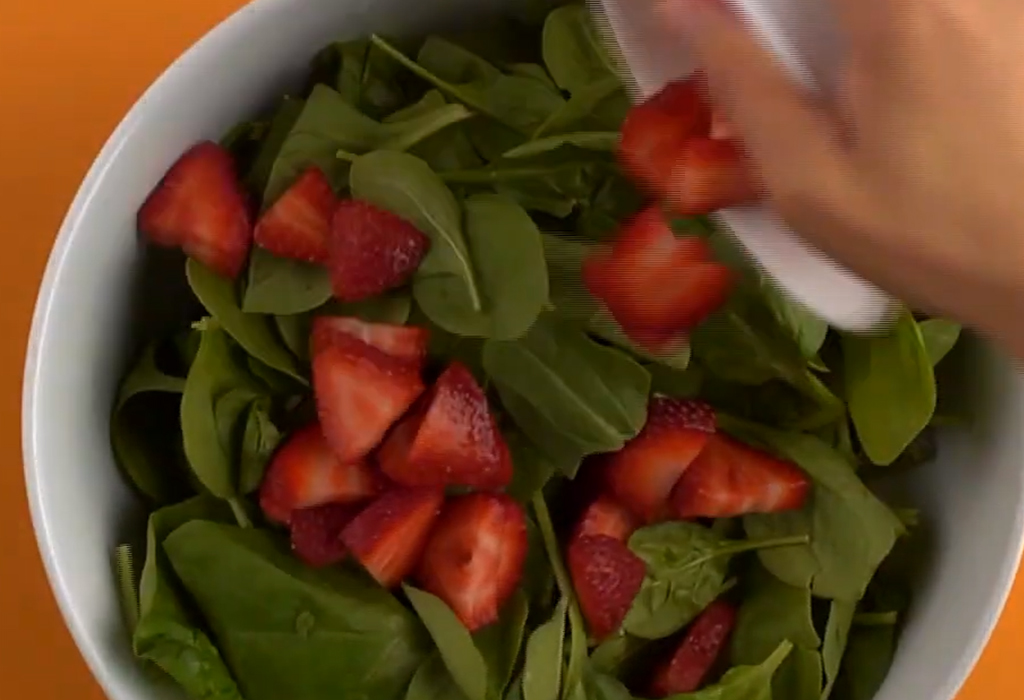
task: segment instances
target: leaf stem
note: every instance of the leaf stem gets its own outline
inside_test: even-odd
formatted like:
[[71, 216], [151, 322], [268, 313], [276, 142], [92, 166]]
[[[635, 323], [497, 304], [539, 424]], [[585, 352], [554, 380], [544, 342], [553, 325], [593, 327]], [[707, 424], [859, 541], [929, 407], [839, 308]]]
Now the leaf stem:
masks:
[[253, 527], [252, 523], [246, 511], [244, 506], [236, 496], [228, 499], [227, 501], [233, 513], [237, 523], [242, 529], [249, 529]]
[[115, 548], [115, 565], [120, 597], [129, 633], [133, 635], [139, 621], [140, 609], [135, 577], [132, 548], [127, 544], [121, 544]]
[[550, 165], [538, 166], [508, 167], [488, 167], [472, 169], [442, 171], [437, 174], [448, 184], [490, 184], [513, 180], [542, 178], [567, 169], [581, 169], [594, 163], [590, 160], [573, 160]]

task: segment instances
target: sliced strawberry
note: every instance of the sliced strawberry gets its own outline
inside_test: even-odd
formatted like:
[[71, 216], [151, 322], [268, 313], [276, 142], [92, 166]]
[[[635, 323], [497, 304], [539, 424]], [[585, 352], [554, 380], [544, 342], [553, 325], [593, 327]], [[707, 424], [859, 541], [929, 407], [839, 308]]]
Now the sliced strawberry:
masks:
[[656, 670], [651, 686], [651, 694], [655, 699], [678, 694], [694, 692], [700, 688], [715, 662], [722, 652], [736, 621], [736, 609], [727, 602], [720, 600], [711, 603], [693, 622], [668, 663]]
[[256, 244], [278, 256], [314, 263], [325, 263], [328, 258], [328, 240], [332, 218], [337, 201], [329, 181], [319, 168], [311, 166], [295, 182], [261, 217], [255, 227], [254, 237]]
[[268, 466], [261, 484], [259, 496], [261, 508], [268, 519], [288, 525], [294, 511], [328, 503], [349, 503], [373, 497], [382, 488], [382, 478], [362, 460], [346, 461], [339, 459], [329, 446], [318, 424], [314, 423], [294, 432], [275, 453]]
[[721, 109], [712, 109], [710, 129], [708, 135], [711, 139], [731, 139], [735, 137], [737, 132], [728, 118]]
[[416, 367], [421, 367], [426, 356], [429, 332], [426, 328], [379, 323], [370, 323], [354, 317], [334, 316], [318, 316], [313, 319], [311, 348], [314, 355], [324, 346], [333, 344], [338, 335], [357, 339], [396, 359], [407, 362]]
[[387, 492], [358, 514], [342, 531], [341, 540], [344, 545], [371, 575], [382, 585], [389, 588], [396, 586], [413, 571], [444, 501], [444, 492], [440, 489], [399, 489]]
[[674, 211], [685, 216], [703, 215], [725, 208], [749, 204], [758, 200], [758, 194], [748, 168], [736, 143], [730, 140], [705, 138], [692, 138], [678, 152], [678, 160], [673, 170], [667, 197]]
[[458, 485], [490, 490], [504, 488], [512, 478], [512, 462], [508, 447], [491, 412], [486, 396], [469, 370], [459, 362], [452, 362], [436, 381], [421, 408], [402, 421], [388, 437], [377, 454], [377, 461], [382, 471], [396, 483], [412, 486], [443, 486]]
[[582, 613], [586, 620], [592, 636], [599, 640], [617, 630], [628, 612], [643, 581], [646, 571], [644, 563], [622, 542], [606, 535], [591, 535], [573, 539], [568, 548], [567, 559], [570, 572]]
[[292, 549], [299, 558], [307, 564], [314, 567], [322, 567], [341, 562], [348, 553], [340, 537], [342, 530], [360, 511], [362, 505], [354, 503], [329, 503], [292, 512], [290, 530]]
[[691, 78], [670, 83], [648, 100], [630, 109], [622, 124], [618, 155], [624, 169], [649, 189], [660, 195], [664, 195], [676, 163], [677, 155], [686, 140], [694, 136], [706, 136], [711, 126], [711, 110], [701, 95], [697, 80]]
[[318, 412], [325, 437], [338, 457], [344, 461], [359, 460], [375, 448], [395, 421], [413, 404], [425, 388], [418, 370], [354, 338], [336, 336], [330, 345], [318, 348], [312, 359], [313, 388]]
[[676, 238], [659, 207], [652, 206], [639, 213], [625, 225], [610, 249], [594, 251], [583, 265], [584, 281], [591, 293], [601, 301], [627, 334], [636, 342], [656, 352], [664, 351], [678, 341], [680, 335], [694, 326], [724, 302], [731, 288], [732, 274], [728, 268], [712, 260], [712, 252], [708, 243], [700, 237]]
[[428, 541], [417, 571], [417, 579], [424, 588], [446, 602], [456, 615], [471, 632], [497, 620], [499, 610], [519, 584], [527, 551], [527, 536], [525, 516], [520, 505], [510, 497], [500, 494], [475, 493], [454, 498], [447, 503]]
[[412, 224], [389, 212], [362, 201], [349, 199], [339, 203], [334, 214], [329, 241], [329, 266], [334, 296], [343, 301], [356, 301], [374, 296], [405, 283], [419, 266], [429, 247], [429, 239]]
[[701, 452], [715, 429], [715, 417], [711, 407], [700, 401], [655, 396], [649, 404], [647, 421], [639, 435], [610, 457], [607, 475], [609, 486], [617, 499], [637, 516], [647, 522], [655, 522], [667, 516], [669, 497], [675, 484]]
[[717, 434], [710, 438], [704, 448], [676, 484], [670, 498], [671, 512], [680, 518], [705, 517], [731, 517], [751, 513], [763, 513], [797, 509], [802, 508], [810, 489], [811, 483], [807, 475], [795, 465], [743, 444], [725, 435]]
[[153, 244], [165, 247], [179, 247], [188, 255], [224, 277], [236, 277], [245, 265], [253, 236], [251, 220], [244, 191], [238, 180], [233, 160], [227, 150], [212, 142], [204, 141], [192, 147], [173, 165], [147, 199], [138, 212], [137, 225]]
[[620, 541], [626, 541], [637, 527], [634, 517], [627, 509], [608, 496], [600, 496], [589, 505], [585, 510], [573, 533], [574, 538], [587, 536], [602, 535], [608, 536]]

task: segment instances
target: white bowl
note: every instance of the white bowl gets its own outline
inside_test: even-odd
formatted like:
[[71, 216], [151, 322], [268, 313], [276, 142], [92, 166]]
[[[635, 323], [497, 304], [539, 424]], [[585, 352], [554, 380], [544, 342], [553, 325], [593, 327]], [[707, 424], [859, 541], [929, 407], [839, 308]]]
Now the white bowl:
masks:
[[[106, 144], [86, 178], [61, 229], [44, 276], [33, 321], [24, 380], [23, 435], [27, 484], [33, 520], [50, 581], [68, 626], [91, 669], [111, 700], [181, 697], [169, 688], [155, 686], [134, 661], [121, 619], [110, 562], [115, 544], [140, 537], [144, 529], [143, 514], [116, 469], [108, 439], [108, 417], [117, 383], [141, 324], [162, 323], [186, 293], [170, 286], [153, 295], [160, 269], [145, 268], [134, 224], [137, 207], [170, 164], [189, 145], [202, 138], [218, 138], [233, 122], [262, 108], [302, 76], [313, 53], [331, 40], [374, 32], [426, 31], [446, 20], [500, 8], [502, 0], [257, 0], [224, 22], [178, 60], [143, 96]], [[1021, 553], [1024, 524], [1024, 472], [1021, 430], [1024, 413], [1024, 385], [1007, 361], [980, 347], [972, 357], [971, 378], [981, 391], [979, 430], [944, 436], [939, 463], [915, 471], [911, 481], [900, 484], [933, 522], [936, 546], [922, 580], [892, 671], [876, 700], [948, 700], [953, 697], [977, 659], [1005, 602]], [[137, 302], [139, 288], [150, 291], [142, 308]]]

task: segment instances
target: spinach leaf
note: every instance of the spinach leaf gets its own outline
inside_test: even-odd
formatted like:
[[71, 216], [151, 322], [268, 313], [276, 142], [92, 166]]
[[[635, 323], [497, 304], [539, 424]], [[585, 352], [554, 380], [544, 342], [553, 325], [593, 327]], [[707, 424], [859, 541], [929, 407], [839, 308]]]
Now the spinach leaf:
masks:
[[368, 201], [409, 221], [431, 238], [431, 248], [417, 271], [417, 280], [431, 277], [450, 278], [462, 285], [459, 296], [465, 296], [471, 309], [478, 311], [483, 307], [469, 250], [463, 233], [462, 212], [454, 196], [435, 173], [421, 160], [411, 155], [385, 151], [377, 151], [358, 158], [352, 164], [350, 183], [353, 196]]
[[488, 698], [499, 698], [503, 696], [519, 658], [529, 609], [527, 598], [520, 588], [503, 607], [498, 622], [487, 626], [477, 631], [473, 636], [473, 641], [484, 659], [488, 672]]
[[851, 417], [863, 450], [873, 464], [890, 465], [930, 421], [936, 407], [936, 385], [930, 357], [917, 324], [909, 312], [904, 312], [887, 335], [878, 337], [842, 335], [845, 392]]
[[[246, 187], [253, 192], [262, 196], [266, 190], [272, 168], [284, 142], [304, 108], [304, 101], [290, 96], [285, 96], [272, 117], [271, 123], [258, 152], [249, 170], [246, 174], [244, 180]], [[272, 201], [264, 201], [264, 206], [269, 205]]]
[[776, 700], [820, 700], [822, 688], [822, 665], [821, 654], [817, 651], [796, 646], [777, 670], [772, 681], [772, 697]]
[[520, 337], [534, 322], [548, 300], [548, 279], [540, 233], [527, 213], [512, 200], [501, 195], [480, 193], [469, 197], [464, 203], [466, 236], [470, 255], [478, 282], [479, 299], [467, 293], [463, 279], [447, 274], [437, 275], [421, 269], [414, 281], [414, 293], [418, 304], [434, 323], [457, 335], [509, 340]]
[[558, 86], [572, 94], [611, 73], [611, 65], [591, 25], [589, 14], [581, 2], [558, 7], [547, 15], [542, 32], [542, 48], [545, 65]]
[[781, 643], [775, 651], [761, 664], [754, 666], [736, 666], [727, 671], [717, 683], [695, 692], [670, 696], [670, 700], [771, 700], [773, 676], [794, 648], [789, 641]]
[[309, 363], [309, 339], [311, 327], [309, 314], [293, 314], [291, 315], [278, 315], [274, 317], [274, 321], [283, 343], [294, 356], [304, 363]]
[[[557, 425], [553, 424], [530, 400], [522, 395], [508, 383], [495, 383], [494, 387], [498, 395], [503, 409], [512, 419], [518, 429], [539, 454], [544, 463], [554, 465], [561, 474], [569, 478], [574, 478], [584, 457], [589, 454], [591, 448], [582, 445], [573, 438], [562, 433]], [[485, 368], [484, 375], [489, 377], [489, 372]]]
[[681, 629], [725, 590], [727, 566], [732, 557], [745, 552], [807, 543], [805, 536], [748, 541], [732, 541], [723, 539], [712, 530], [693, 523], [680, 521], [659, 524], [642, 528], [633, 533], [629, 540], [629, 548], [644, 561], [647, 571], [643, 582], [623, 623], [624, 632], [634, 636], [649, 639], [663, 639]]
[[843, 657], [838, 680], [835, 687], [835, 695], [843, 700], [870, 700], [875, 697], [889, 671], [894, 657], [896, 645], [896, 630], [894, 625], [878, 625], [867, 627], [855, 626], [851, 631]]
[[111, 416], [110, 425], [111, 446], [117, 463], [132, 485], [143, 495], [154, 503], [161, 504], [178, 500], [187, 493], [184, 475], [174, 446], [180, 443], [180, 425], [176, 417], [185, 380], [167, 373], [157, 365], [156, 357], [159, 343], [155, 342], [145, 347], [135, 365], [122, 381]]
[[743, 520], [748, 537], [765, 538], [800, 534], [811, 538], [808, 545], [758, 552], [761, 563], [775, 576], [784, 582], [799, 588], [809, 587], [819, 597], [852, 601], [860, 600], [878, 566], [890, 551], [904, 527], [891, 510], [867, 489], [841, 454], [820, 439], [810, 435], [781, 432], [718, 415], [719, 427], [743, 440], [759, 445], [799, 466], [813, 478], [814, 488], [802, 510], [768, 514], [747, 515]]
[[248, 494], [257, 490], [261, 484], [266, 467], [283, 436], [270, 417], [271, 403], [268, 397], [260, 397], [250, 403], [246, 415], [239, 456], [239, 493]]
[[506, 491], [512, 497], [524, 504], [528, 504], [534, 495], [539, 492], [558, 470], [575, 472], [578, 463], [561, 467], [554, 464], [519, 430], [505, 429], [505, 438], [510, 450], [514, 467], [512, 480]]
[[551, 619], [538, 627], [530, 636], [527, 643], [522, 682], [524, 700], [556, 700], [560, 698], [563, 650], [568, 600], [562, 597]]
[[[539, 446], [551, 432], [560, 432], [584, 454], [617, 450], [640, 431], [646, 419], [646, 408], [650, 382], [649, 374], [638, 364], [619, 351], [596, 344], [579, 331], [546, 314], [538, 320], [525, 336], [515, 341], [487, 341], [483, 353], [484, 368], [503, 395], [517, 394], [536, 409], [534, 417], [517, 413], [518, 406], [506, 402], [505, 407], [522, 430]], [[535, 417], [553, 429], [536, 435]]]
[[330, 299], [332, 295], [331, 281], [326, 267], [276, 256], [256, 245], [251, 253], [241, 310], [247, 314], [265, 314], [288, 315], [303, 313], [318, 307]]
[[919, 322], [918, 326], [925, 346], [928, 357], [933, 367], [941, 361], [957, 343], [961, 332], [961, 325], [945, 319], [933, 318]]
[[774, 282], [761, 274], [763, 296], [781, 326], [789, 332], [799, 347], [803, 357], [809, 361], [815, 360], [824, 342], [829, 330], [828, 323], [816, 315], [800, 302], [789, 298]]
[[821, 655], [825, 674], [827, 682], [821, 695], [821, 700], [827, 700], [836, 682], [842, 660], [846, 647], [856, 609], [856, 604], [851, 602], [832, 600], [824, 636]]
[[596, 121], [595, 126], [613, 131], [619, 128], [629, 106], [629, 102], [622, 87], [621, 81], [615, 75], [607, 75], [588, 84], [579, 86], [561, 108], [552, 113], [532, 134], [532, 138], [537, 139], [547, 134], [563, 132]]
[[241, 700], [242, 695], [216, 647], [187, 611], [179, 597], [173, 572], [163, 552], [162, 542], [174, 529], [192, 520], [229, 521], [232, 513], [222, 501], [206, 496], [197, 496], [191, 499], [153, 512], [148, 519], [146, 558], [139, 585], [139, 619], [133, 634], [132, 643], [134, 652], [138, 658], [153, 662], [177, 682], [191, 698], [199, 700]]
[[368, 322], [404, 325], [409, 319], [412, 307], [412, 302], [407, 289], [398, 289], [374, 297], [354, 302], [342, 302], [334, 299], [319, 310], [323, 315], [344, 316], [353, 316]]
[[286, 542], [267, 531], [249, 530], [210, 522], [194, 521], [181, 526], [168, 536], [163, 545], [174, 570], [204, 615], [247, 700], [321, 700], [325, 697], [367, 697], [394, 700], [402, 697], [414, 673], [430, 652], [429, 642], [416, 618], [385, 590], [361, 573], [343, 569], [311, 570], [293, 557]]
[[465, 695], [455, 683], [452, 677], [439, 653], [435, 651], [421, 665], [413, 676], [405, 695], [405, 700], [465, 700]]
[[390, 124], [385, 125], [382, 129], [384, 137], [378, 147], [384, 150], [404, 151], [449, 127], [471, 117], [472, 113], [460, 104], [445, 104], [431, 111]]
[[475, 81], [486, 81], [496, 79], [502, 72], [489, 62], [458, 44], [436, 35], [431, 35], [426, 38], [417, 55], [416, 62], [426, 70], [443, 80], [452, 83], [469, 83]]
[[[627, 688], [615, 677], [596, 670], [589, 665], [585, 669], [581, 689], [583, 698], [590, 700], [633, 700]], [[574, 700], [579, 696], [573, 695]]]
[[434, 640], [438, 650], [455, 683], [469, 700], [486, 700], [488, 688], [488, 677], [486, 664], [470, 633], [446, 604], [434, 595], [414, 588], [406, 584], [403, 589], [413, 607]]
[[394, 110], [406, 101], [406, 93], [398, 79], [398, 67], [365, 37], [335, 45], [335, 49], [340, 59], [334, 78], [334, 85], [343, 98], [362, 112], [374, 118], [378, 118]]
[[590, 150], [603, 151], [615, 151], [620, 135], [615, 131], [590, 131], [559, 134], [530, 140], [504, 153], [503, 158], [519, 158], [531, 156], [569, 146]]
[[752, 569], [747, 581], [747, 591], [740, 606], [731, 638], [731, 657], [734, 663], [744, 665], [761, 663], [783, 640], [788, 640], [798, 647], [813, 650], [818, 648], [821, 643], [815, 628], [811, 612], [811, 593], [809, 589], [790, 586], [780, 581], [758, 565]]
[[303, 384], [308, 386], [308, 381], [299, 370], [295, 359], [281, 343], [275, 334], [271, 319], [260, 315], [244, 313], [238, 303], [237, 294], [232, 281], [219, 276], [195, 260], [189, 259], [185, 269], [190, 287], [197, 298], [223, 329], [248, 353], [265, 364], [294, 378]]

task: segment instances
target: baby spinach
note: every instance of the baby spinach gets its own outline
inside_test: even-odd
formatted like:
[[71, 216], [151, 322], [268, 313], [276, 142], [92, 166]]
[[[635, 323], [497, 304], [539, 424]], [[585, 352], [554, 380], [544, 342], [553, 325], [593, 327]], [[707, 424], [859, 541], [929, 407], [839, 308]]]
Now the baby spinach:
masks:
[[670, 635], [682, 628], [725, 590], [727, 566], [732, 557], [745, 552], [804, 544], [808, 539], [804, 536], [748, 541], [732, 541], [723, 539], [712, 530], [693, 523], [678, 521], [644, 527], [633, 533], [629, 540], [629, 547], [646, 564], [646, 576], [623, 623], [624, 632], [634, 636], [649, 639], [659, 639]]
[[[510, 427], [505, 429], [505, 438], [510, 450], [514, 467], [512, 480], [506, 492], [524, 504], [528, 504], [534, 495], [540, 491], [560, 467], [551, 462], [521, 431]], [[577, 465], [573, 465], [568, 469], [574, 473]], [[561, 469], [565, 471], [564, 465]]]
[[772, 700], [772, 680], [774, 675], [793, 649], [793, 645], [787, 641], [781, 643], [764, 662], [755, 666], [735, 666], [728, 670], [716, 684], [708, 686], [696, 692], [670, 696], [671, 700]]
[[265, 314], [288, 315], [303, 313], [319, 307], [331, 298], [332, 293], [330, 277], [325, 267], [277, 256], [257, 246], [253, 249], [250, 259], [241, 310], [247, 314]]
[[530, 636], [526, 646], [522, 683], [523, 700], [556, 700], [560, 698], [563, 650], [568, 600], [562, 597], [551, 619], [538, 627]]
[[844, 700], [870, 700], [875, 697], [889, 671], [894, 657], [896, 644], [896, 630], [893, 624], [867, 627], [854, 627], [850, 633], [834, 692], [836, 697], [840, 697]]
[[874, 464], [890, 465], [930, 421], [936, 406], [936, 384], [928, 351], [916, 322], [910, 312], [903, 312], [891, 330], [884, 336], [864, 336], [842, 335], [842, 346], [844, 362], [843, 373], [849, 410], [860, 443], [865, 453]]
[[269, 416], [272, 406], [269, 397], [264, 396], [251, 401], [246, 412], [244, 426], [239, 453], [239, 493], [248, 494], [257, 490], [262, 480], [267, 465], [283, 436]]
[[165, 539], [164, 548], [176, 574], [204, 616], [230, 666], [246, 700], [321, 700], [326, 697], [369, 697], [396, 700], [403, 696], [412, 676], [430, 652], [429, 640], [417, 619], [392, 596], [365, 575], [345, 569], [308, 569], [290, 553], [287, 543], [268, 531], [248, 530], [212, 522], [192, 521], [176, 529]]
[[590, 150], [603, 151], [613, 151], [618, 143], [619, 135], [617, 131], [588, 131], [553, 135], [528, 141], [504, 153], [504, 158], [521, 158], [531, 156], [569, 146]]
[[795, 646], [790, 654], [777, 670], [772, 680], [772, 697], [776, 700], [820, 700], [822, 688], [822, 659], [819, 651]]
[[469, 196], [464, 203], [464, 230], [479, 292], [478, 300], [467, 294], [464, 280], [451, 275], [434, 275], [421, 269], [414, 282], [414, 293], [418, 304], [437, 325], [458, 335], [506, 340], [518, 338], [531, 326], [548, 300], [548, 280], [540, 234], [530, 217], [518, 204], [503, 195], [482, 193]]
[[832, 600], [823, 641], [821, 654], [826, 680], [826, 684], [821, 695], [821, 700], [828, 700], [839, 674], [840, 666], [846, 647], [856, 609], [855, 603], [836, 600]]
[[463, 230], [462, 211], [455, 197], [434, 172], [421, 160], [411, 155], [385, 151], [377, 151], [358, 158], [351, 165], [350, 184], [353, 196], [371, 202], [411, 222], [431, 238], [431, 248], [417, 271], [417, 280], [436, 277], [452, 278], [465, 288], [460, 290], [467, 299], [469, 307], [478, 312], [482, 307], [481, 295]]
[[858, 478], [852, 466], [840, 453], [818, 438], [804, 434], [782, 432], [747, 423], [741, 423], [720, 414], [718, 423], [722, 429], [794, 462], [812, 477], [814, 486], [806, 504], [799, 510], [768, 514], [754, 514], [743, 517], [744, 527], [749, 537], [758, 538], [801, 535], [811, 538], [807, 545], [758, 552], [761, 563], [774, 575], [790, 585], [810, 589], [819, 597], [852, 601], [860, 600], [878, 566], [891, 550], [903, 526], [890, 509], [868, 490]]
[[760, 566], [755, 566], [747, 577], [747, 587], [737, 614], [736, 622], [731, 637], [731, 657], [735, 663], [744, 665], [761, 663], [783, 640], [788, 640], [799, 648], [815, 650], [820, 646], [821, 641], [815, 628], [811, 609], [812, 597], [809, 589], [793, 587], [780, 581]]
[[925, 346], [928, 357], [933, 367], [939, 363], [952, 349], [960, 337], [961, 326], [954, 322], [939, 318], [932, 318], [921, 321], [917, 324]]
[[502, 608], [498, 622], [488, 625], [474, 633], [473, 640], [485, 662], [488, 681], [488, 697], [496, 699], [503, 696], [519, 659], [529, 610], [529, 602], [520, 588]]
[[605, 75], [587, 84], [579, 86], [561, 108], [552, 113], [534, 132], [531, 138], [536, 139], [548, 134], [564, 132], [582, 125], [596, 122], [595, 127], [615, 130], [619, 127], [628, 107], [628, 101], [623, 90], [621, 81], [615, 75]]
[[555, 9], [549, 13], [544, 23], [542, 34], [543, 57], [548, 70], [557, 85], [572, 94], [590, 85], [594, 80], [607, 76], [611, 71], [611, 64], [591, 24], [589, 14], [582, 3], [573, 3]]
[[405, 695], [405, 700], [465, 700], [465, 695], [455, 683], [449, 671], [439, 653], [435, 651], [420, 666], [412, 677]]
[[538, 320], [525, 336], [515, 341], [488, 341], [484, 347], [484, 369], [503, 393], [517, 394], [535, 408], [535, 416], [518, 415], [512, 404], [504, 405], [519, 426], [539, 446], [547, 435], [534, 435], [534, 419], [539, 419], [576, 444], [583, 454], [617, 450], [641, 429], [646, 418], [646, 406], [650, 383], [649, 374], [638, 364], [619, 351], [596, 344], [579, 331], [546, 314]]
[[[272, 169], [283, 144], [303, 110], [305, 104], [304, 100], [285, 95], [278, 106], [271, 120], [270, 125], [253, 162], [245, 176], [245, 184], [249, 190], [262, 196], [266, 190]], [[264, 207], [268, 206], [273, 200], [264, 202]]]
[[426, 70], [443, 80], [455, 84], [492, 80], [501, 76], [501, 71], [489, 62], [456, 43], [436, 35], [431, 35], [425, 39], [416, 57], [416, 62]]
[[295, 359], [281, 343], [276, 336], [269, 317], [243, 312], [238, 303], [238, 296], [232, 281], [217, 275], [197, 261], [190, 259], [186, 267], [188, 282], [194, 294], [220, 326], [248, 353], [265, 364], [294, 378], [305, 385], [309, 382], [298, 369]]

